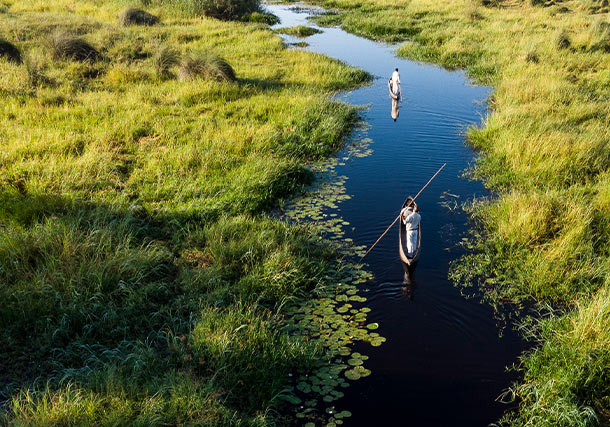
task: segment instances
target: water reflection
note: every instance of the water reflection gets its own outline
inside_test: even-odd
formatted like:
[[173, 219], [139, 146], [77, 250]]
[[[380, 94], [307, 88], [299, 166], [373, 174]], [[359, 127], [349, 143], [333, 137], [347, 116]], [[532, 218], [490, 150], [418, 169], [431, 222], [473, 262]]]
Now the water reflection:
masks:
[[392, 99], [392, 106], [391, 115], [392, 119], [396, 122], [399, 115], [399, 112], [400, 108], [398, 100], [394, 99]]
[[415, 300], [414, 299], [415, 291], [417, 288], [417, 283], [414, 276], [415, 272], [415, 267], [405, 269], [403, 280], [402, 289], [403, 295], [411, 301]]
[[400, 85], [395, 85], [390, 77], [388, 83], [388, 87], [389, 95], [391, 99], [392, 106], [391, 111], [391, 116], [395, 123], [399, 115], [400, 106], [402, 103], [402, 96], [400, 88]]

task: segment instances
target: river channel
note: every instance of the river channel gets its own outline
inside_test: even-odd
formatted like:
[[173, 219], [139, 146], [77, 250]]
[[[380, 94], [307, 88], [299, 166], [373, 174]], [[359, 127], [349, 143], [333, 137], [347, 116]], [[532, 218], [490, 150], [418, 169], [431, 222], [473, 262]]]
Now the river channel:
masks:
[[[475, 155], [465, 142], [464, 130], [484, 119], [490, 88], [473, 85], [462, 71], [449, 71], [436, 66], [418, 63], [396, 57], [395, 48], [350, 34], [338, 28], [321, 28], [306, 19], [317, 11], [302, 5], [268, 5], [268, 9], [281, 19], [280, 27], [303, 25], [318, 28], [323, 32], [303, 39], [283, 35], [287, 43], [306, 42], [304, 49], [324, 54], [365, 70], [375, 76], [372, 84], [338, 96], [343, 102], [366, 106], [361, 115], [367, 123], [366, 137], [370, 138], [371, 155], [336, 165], [337, 174], [348, 177], [344, 185], [351, 198], [339, 204], [338, 214], [351, 224], [345, 235], [359, 245], [371, 245], [397, 215], [405, 196], [416, 193], [444, 162], [447, 166], [418, 199], [422, 217], [422, 255], [409, 286], [403, 286], [403, 270], [398, 254], [398, 228], [394, 228], [365, 259], [375, 279], [367, 284], [367, 306], [371, 308], [369, 320], [380, 324], [379, 333], [388, 340], [379, 347], [355, 348], [370, 357], [366, 364], [373, 374], [352, 383], [339, 403], [354, 414], [344, 425], [361, 426], [407, 425], [414, 426], [485, 426], [498, 420], [508, 407], [496, 399], [518, 376], [505, 368], [516, 362], [524, 346], [516, 332], [509, 326], [500, 330], [492, 309], [474, 298], [467, 299], [447, 278], [449, 263], [463, 254], [458, 244], [467, 233], [468, 219], [455, 205], [487, 194], [482, 184], [461, 178], [461, 174], [473, 162]], [[387, 82], [394, 68], [399, 68], [404, 99], [396, 122], [391, 116], [391, 101], [388, 96]]]

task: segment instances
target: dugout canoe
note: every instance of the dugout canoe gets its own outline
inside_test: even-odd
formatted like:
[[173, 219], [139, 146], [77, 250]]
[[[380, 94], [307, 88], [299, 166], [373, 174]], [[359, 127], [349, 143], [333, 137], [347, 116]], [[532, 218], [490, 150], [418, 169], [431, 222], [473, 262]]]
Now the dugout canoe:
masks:
[[[412, 257], [407, 257], [407, 231], [406, 226], [402, 220], [400, 217], [399, 224], [399, 251], [400, 257], [406, 273], [410, 267], [414, 266], [417, 262], [419, 258], [421, 251], [421, 222], [418, 226], [417, 247], [415, 252]], [[410, 205], [417, 207], [417, 204], [409, 196], [401, 208], [404, 208]]]

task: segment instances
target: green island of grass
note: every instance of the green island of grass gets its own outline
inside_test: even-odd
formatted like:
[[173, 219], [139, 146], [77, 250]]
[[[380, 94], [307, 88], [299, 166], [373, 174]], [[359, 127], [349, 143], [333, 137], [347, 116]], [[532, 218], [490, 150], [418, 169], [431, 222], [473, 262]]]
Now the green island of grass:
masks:
[[400, 0], [390, 3], [380, 0], [329, 0], [316, 3], [341, 10], [317, 17], [319, 25], [339, 25], [348, 31], [374, 39], [401, 43], [397, 54], [419, 61], [436, 63], [451, 69], [464, 68], [475, 81], [493, 86], [494, 92], [489, 101], [491, 113], [482, 127], [469, 129], [468, 140], [481, 154], [471, 173], [498, 196], [475, 203], [468, 208], [478, 226], [468, 245], [475, 249], [453, 266], [451, 277], [463, 285], [478, 282], [487, 299], [493, 303], [534, 301], [546, 313], [521, 324], [526, 336], [538, 344], [522, 356], [523, 381], [513, 386], [508, 394], [520, 399], [519, 410], [503, 419], [512, 425], [537, 426], [573, 426], [608, 425], [610, 418], [610, 99], [610, 24], [607, 1], [587, 0], [559, 1], [445, 0]]
[[[146, 1], [146, 11], [128, 10], [123, 1], [5, 0], [1, 6], [0, 93], [0, 301], [0, 425], [264, 425], [277, 421], [277, 411], [272, 410], [291, 373], [319, 356], [319, 347], [278, 329], [285, 303], [326, 284], [339, 254], [323, 244], [313, 230], [270, 218], [270, 210], [311, 183], [312, 175], [307, 165], [337, 152], [358, 117], [354, 108], [328, 99], [330, 94], [368, 82], [369, 75], [321, 55], [286, 49], [279, 38], [263, 25], [208, 18], [197, 7], [205, 2]], [[246, 15], [233, 12], [226, 18], [239, 19]]]
[[290, 35], [302, 38], [305, 38], [322, 32], [315, 28], [302, 25], [298, 25], [298, 26], [278, 28], [276, 31], [277, 33]]

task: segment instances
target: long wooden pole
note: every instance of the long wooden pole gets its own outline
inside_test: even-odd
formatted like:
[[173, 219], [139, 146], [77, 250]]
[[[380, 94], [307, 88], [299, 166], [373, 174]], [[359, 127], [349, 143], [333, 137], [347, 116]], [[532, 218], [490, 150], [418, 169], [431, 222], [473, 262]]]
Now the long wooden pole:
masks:
[[[385, 231], [367, 251], [361, 258], [360, 261], [370, 253], [371, 251], [377, 244], [387, 233], [400, 217], [400, 213]], [[446, 165], [445, 162], [440, 168], [430, 179], [411, 200], [411, 203], [415, 201], [415, 200], [431, 182], [441, 171]]]

